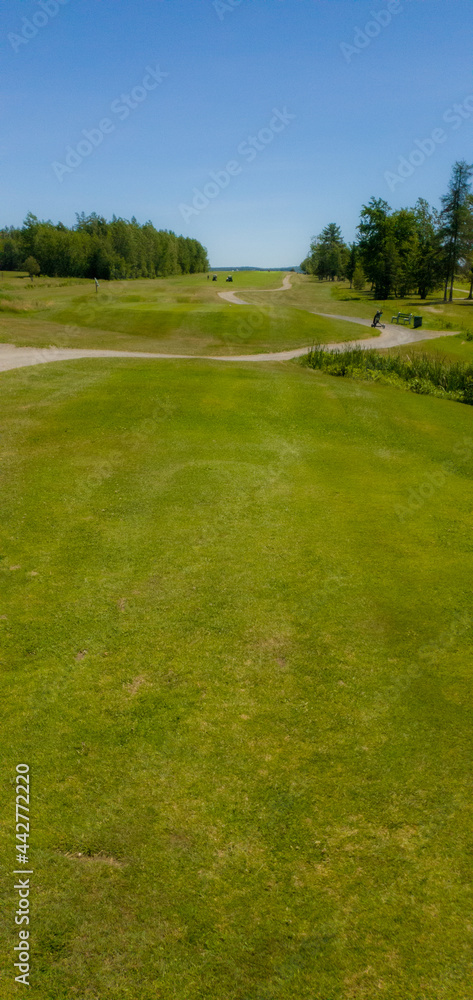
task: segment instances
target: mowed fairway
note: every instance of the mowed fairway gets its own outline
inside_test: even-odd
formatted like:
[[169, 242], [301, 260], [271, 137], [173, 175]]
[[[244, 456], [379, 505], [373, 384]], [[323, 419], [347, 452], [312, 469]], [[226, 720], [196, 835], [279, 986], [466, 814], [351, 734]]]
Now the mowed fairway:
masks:
[[[4, 774], [2, 860], [6, 873], [14, 869], [14, 781], [17, 762], [31, 766], [32, 1000], [461, 1000], [470, 1000], [473, 941], [472, 845], [473, 841], [471, 639], [473, 409], [467, 406], [328, 376], [293, 364], [96, 360], [46, 365], [3, 373], [1, 607]], [[2, 1000], [19, 995], [12, 976], [15, 896], [13, 876], [3, 880]]]
[[[370, 291], [357, 292], [350, 289], [348, 281], [331, 282], [296, 273], [235, 271], [232, 283], [227, 284], [223, 272], [215, 283], [203, 273], [164, 278], [101, 282], [97, 293], [91, 280], [68, 278], [37, 278], [33, 284], [19, 272], [5, 272], [0, 284], [0, 342], [19, 346], [121, 350], [199, 356], [235, 356], [300, 349], [314, 345], [372, 338], [375, 347], [378, 334], [367, 325], [354, 325], [349, 319], [371, 320], [377, 308], [382, 308], [384, 322], [388, 322], [400, 311], [422, 315], [425, 330], [462, 331], [463, 339], [472, 327], [473, 301], [465, 298], [466, 290], [456, 289], [454, 303], [443, 303], [438, 291], [423, 302], [417, 297], [375, 303]], [[222, 300], [219, 293], [230, 291], [246, 305]], [[282, 289], [285, 278], [291, 284]]]
[[[35, 284], [11, 272], [0, 286], [0, 342], [18, 346], [90, 348], [197, 355], [233, 355], [277, 351], [310, 346], [316, 342], [325, 343], [351, 340], [357, 334], [369, 338], [371, 330], [347, 322], [322, 318], [307, 311], [304, 294], [307, 290], [300, 275], [292, 274], [291, 281], [298, 284], [294, 293], [288, 290], [272, 293], [264, 290], [281, 287], [284, 272], [235, 272], [233, 283], [228, 285], [221, 273], [214, 284], [204, 273], [163, 279], [101, 282], [97, 294], [92, 282], [78, 279], [39, 278]], [[244, 300], [255, 299], [252, 305], [238, 305], [222, 300], [218, 292], [232, 290]], [[328, 293], [324, 288], [324, 303]]]

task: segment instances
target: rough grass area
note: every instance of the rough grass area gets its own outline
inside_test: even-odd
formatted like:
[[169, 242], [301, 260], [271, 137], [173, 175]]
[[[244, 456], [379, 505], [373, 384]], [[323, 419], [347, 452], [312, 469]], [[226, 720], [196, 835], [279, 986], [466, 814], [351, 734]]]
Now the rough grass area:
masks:
[[473, 365], [473, 335], [467, 339], [463, 333], [458, 335], [446, 337], [439, 337], [431, 340], [421, 341], [411, 344], [401, 346], [395, 350], [403, 355], [412, 356], [419, 353], [429, 355], [430, 357], [448, 361], [458, 361]]
[[[3, 794], [1, 802], [3, 871], [14, 870], [14, 767], [25, 760], [31, 766], [32, 1000], [411, 1000], [471, 1000], [473, 890], [471, 885], [473, 716], [471, 670], [473, 545], [471, 540], [472, 408], [329, 376], [293, 365], [221, 366], [215, 362], [101, 361], [47, 365], [3, 374], [1, 577]], [[1, 997], [14, 999], [14, 876], [2, 879]]]
[[466, 363], [461, 361], [444, 359], [439, 355], [416, 352], [409, 354], [397, 351], [381, 352], [372, 349], [368, 350], [358, 347], [349, 347], [326, 350], [319, 344], [304, 356], [301, 363], [310, 368], [323, 370], [332, 375], [360, 379], [374, 379], [402, 386], [416, 393], [440, 396], [473, 406], [473, 359]]
[[443, 291], [435, 292], [429, 295], [426, 300], [421, 300], [416, 294], [405, 299], [376, 300], [370, 290], [358, 291], [350, 289], [347, 281], [337, 282], [321, 281], [311, 276], [295, 275], [292, 279], [292, 288], [290, 292], [284, 293], [271, 292], [267, 293], [249, 294], [248, 299], [254, 302], [256, 298], [263, 303], [274, 303], [286, 295], [285, 304], [327, 313], [371, 319], [378, 308], [383, 309], [383, 322], [390, 322], [392, 317], [399, 312], [405, 312], [423, 316], [424, 328], [434, 330], [455, 330], [462, 331], [473, 330], [473, 301], [466, 298], [468, 289], [456, 291], [453, 303], [443, 303]]
[[[231, 289], [247, 298], [252, 288], [280, 286], [283, 274], [234, 273], [234, 285], [227, 285], [221, 277], [215, 284], [203, 275], [184, 276], [180, 278], [115, 282], [102, 282], [97, 294], [92, 283], [81, 280], [40, 279], [35, 284], [16, 278], [16, 294], [11, 277], [0, 288], [0, 340], [20, 346], [37, 346], [78, 347], [152, 351], [196, 355], [233, 355], [276, 351], [309, 346], [315, 342], [341, 342], [353, 339], [358, 330], [353, 324], [321, 318], [286, 302], [288, 292], [274, 293], [280, 296], [274, 304], [265, 304], [264, 295], [253, 292], [256, 304], [243, 306], [228, 303], [217, 296], [218, 290]], [[363, 327], [358, 332], [366, 338], [372, 333]]]

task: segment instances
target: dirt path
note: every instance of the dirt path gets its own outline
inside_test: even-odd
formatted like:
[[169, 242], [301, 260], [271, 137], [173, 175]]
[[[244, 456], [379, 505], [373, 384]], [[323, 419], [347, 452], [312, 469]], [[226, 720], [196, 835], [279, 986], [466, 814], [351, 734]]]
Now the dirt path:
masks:
[[[218, 356], [209, 356], [120, 351], [112, 350], [48, 347], [50, 348], [16, 347], [10, 344], [0, 344], [0, 372], [44, 363], [87, 358], [118, 358], [207, 360], [230, 362], [248, 362], [281, 361], [290, 360], [305, 355], [311, 348], [306, 347], [284, 351], [244, 355]], [[342, 343], [338, 342], [324, 345], [328, 349], [358, 346], [363, 349], [378, 348], [388, 348], [440, 337], [456, 335], [459, 331], [433, 331], [422, 329], [415, 330], [393, 324], [386, 324], [384, 329], [378, 337], [365, 337], [361, 335], [359, 339]], [[352, 323], [361, 328], [371, 327], [371, 320], [336, 314], [321, 313], [314, 310], [307, 310], [318, 316]], [[221, 298], [233, 304], [248, 304], [238, 297], [234, 291], [217, 292]], [[285, 291], [291, 288], [291, 274], [286, 274], [279, 288], [270, 291]]]
[[[243, 304], [245, 305], [250, 304], [238, 297], [236, 291], [219, 291], [218, 293], [219, 297], [231, 304]], [[275, 289], [252, 289], [251, 291], [259, 292], [276, 291], [285, 291], [291, 289], [291, 273], [284, 276], [282, 285]]]
[[218, 296], [222, 299], [232, 304], [238, 304], [247, 305], [248, 303], [241, 299], [237, 297], [236, 292], [232, 291], [219, 291]]
[[309, 348], [307, 347], [279, 352], [243, 355], [221, 356], [208, 356], [138, 352], [134, 352], [94, 349], [14, 347], [14, 345], [0, 344], [0, 372], [39, 364], [88, 358], [107, 358], [172, 359], [224, 361], [228, 362], [241, 361], [280, 361], [289, 360], [306, 354]]
[[[457, 335], [460, 331], [446, 331], [430, 330], [422, 328], [414, 329], [396, 324], [386, 323], [384, 329], [379, 336], [356, 342], [365, 349], [374, 348], [389, 348], [424, 340], [434, 339], [440, 337]], [[371, 328], [371, 320], [367, 319], [351, 317], [345, 315], [322, 313], [310, 310], [315, 315], [336, 320], [344, 321]], [[343, 345], [337, 344], [331, 344], [327, 347], [337, 347]], [[352, 346], [355, 342], [349, 342]]]
[[[209, 356], [119, 351], [94, 349], [14, 347], [14, 345], [0, 344], [0, 372], [38, 364], [87, 358], [117, 358], [205, 360], [229, 362], [251, 362], [284, 361], [303, 356], [311, 347], [304, 347], [285, 351], [242, 355], [220, 356]], [[434, 339], [443, 336], [454, 336], [457, 331], [442, 331], [414, 330], [389, 324], [378, 338], [362, 338], [348, 342], [327, 344], [327, 348], [340, 348], [356, 345], [364, 349], [394, 347], [422, 340]], [[370, 326], [370, 320], [356, 320], [350, 317], [317, 314], [354, 323], [363, 327]]]

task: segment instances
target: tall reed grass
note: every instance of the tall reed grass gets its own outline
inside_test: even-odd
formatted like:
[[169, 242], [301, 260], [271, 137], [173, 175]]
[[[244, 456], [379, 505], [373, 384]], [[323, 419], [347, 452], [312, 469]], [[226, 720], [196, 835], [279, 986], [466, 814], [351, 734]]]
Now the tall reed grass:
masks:
[[385, 354], [373, 349], [364, 349], [360, 347], [348, 347], [337, 349], [326, 349], [321, 345], [315, 345], [303, 360], [303, 364], [311, 368], [324, 370], [331, 375], [379, 380], [393, 384], [402, 384], [411, 391], [450, 398], [473, 406], [473, 364], [446, 360], [425, 354], [414, 353], [410, 356], [401, 353]]

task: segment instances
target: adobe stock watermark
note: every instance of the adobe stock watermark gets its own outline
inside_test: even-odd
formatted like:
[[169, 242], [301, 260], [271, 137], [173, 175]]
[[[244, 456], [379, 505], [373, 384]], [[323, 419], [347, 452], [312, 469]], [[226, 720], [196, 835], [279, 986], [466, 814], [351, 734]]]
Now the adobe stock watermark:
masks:
[[[225, 15], [240, 6], [243, 0], [212, 0], [212, 5], [220, 21], [223, 21]], [[298, 2], [303, 2], [303, 0], [298, 0]], [[317, 0], [313, 0], [313, 2], [317, 2]], [[283, 0], [279, 1], [283, 3]]]
[[[438, 145], [442, 145], [447, 141], [448, 135], [444, 128], [436, 127], [428, 137], [422, 140], [416, 139], [413, 147], [407, 156], [400, 156], [396, 171], [385, 171], [384, 177], [391, 191], [395, 190], [396, 186], [403, 183], [414, 174], [415, 170], [424, 164], [426, 160], [433, 155]], [[457, 131], [468, 120], [473, 117], [473, 93], [466, 97], [462, 103], [458, 103], [447, 109], [443, 115], [443, 122], [451, 127], [451, 131]]]
[[[451, 460], [442, 463], [440, 467], [427, 475], [424, 480], [409, 491], [406, 504], [402, 506], [398, 504], [394, 508], [398, 518], [402, 522], [417, 513], [433, 495], [446, 485], [449, 475], [456, 472], [456, 464]], [[473, 453], [473, 439], [465, 436], [461, 441], [456, 443], [453, 449], [453, 453], [457, 460], [471, 461]]]
[[[70, 174], [103, 142], [105, 135], [111, 134], [117, 127], [113, 119], [109, 117], [104, 117], [99, 121], [98, 125], [90, 129], [82, 129], [82, 139], [74, 146], [68, 145], [65, 151], [64, 162], [55, 161], [50, 165], [58, 180], [62, 184], [65, 174]], [[149, 93], [157, 88], [164, 78], [169, 77], [168, 73], [161, 70], [159, 66], [153, 67], [147, 66], [144, 76], [140, 84], [134, 87], [129, 94], [122, 94], [110, 104], [110, 113], [122, 122], [128, 118], [132, 110], [134, 110], [147, 99]]]
[[230, 11], [232, 11], [242, 3], [242, 0], [213, 0], [212, 5], [220, 21], [224, 21], [223, 20], [226, 14]]
[[373, 39], [379, 36], [382, 30], [391, 24], [394, 15], [402, 11], [403, 7], [401, 0], [388, 0], [386, 6], [377, 11], [370, 11], [371, 19], [364, 25], [363, 29], [357, 26], [355, 32], [352, 43], [348, 43], [344, 42], [340, 43], [340, 49], [347, 63], [351, 62], [354, 56], [358, 55], [370, 46]]
[[56, 17], [61, 8], [69, 3], [69, 0], [38, 0], [37, 5], [38, 9], [32, 14], [30, 18], [23, 16], [22, 21], [21, 34], [10, 32], [7, 37], [13, 49], [17, 53], [23, 45], [28, 44], [33, 38], [37, 36], [40, 30], [46, 26], [52, 18]]
[[266, 127], [261, 128], [255, 136], [249, 136], [238, 145], [237, 152], [244, 160], [243, 164], [236, 159], [229, 160], [223, 170], [213, 171], [209, 175], [210, 179], [201, 190], [194, 187], [192, 204], [180, 203], [179, 210], [186, 223], [192, 216], [199, 215], [228, 185], [232, 177], [238, 176], [243, 171], [245, 164], [250, 164], [274, 139], [276, 134], [281, 133], [296, 116], [289, 113], [285, 108], [282, 112], [273, 107], [272, 112], [273, 116]]

